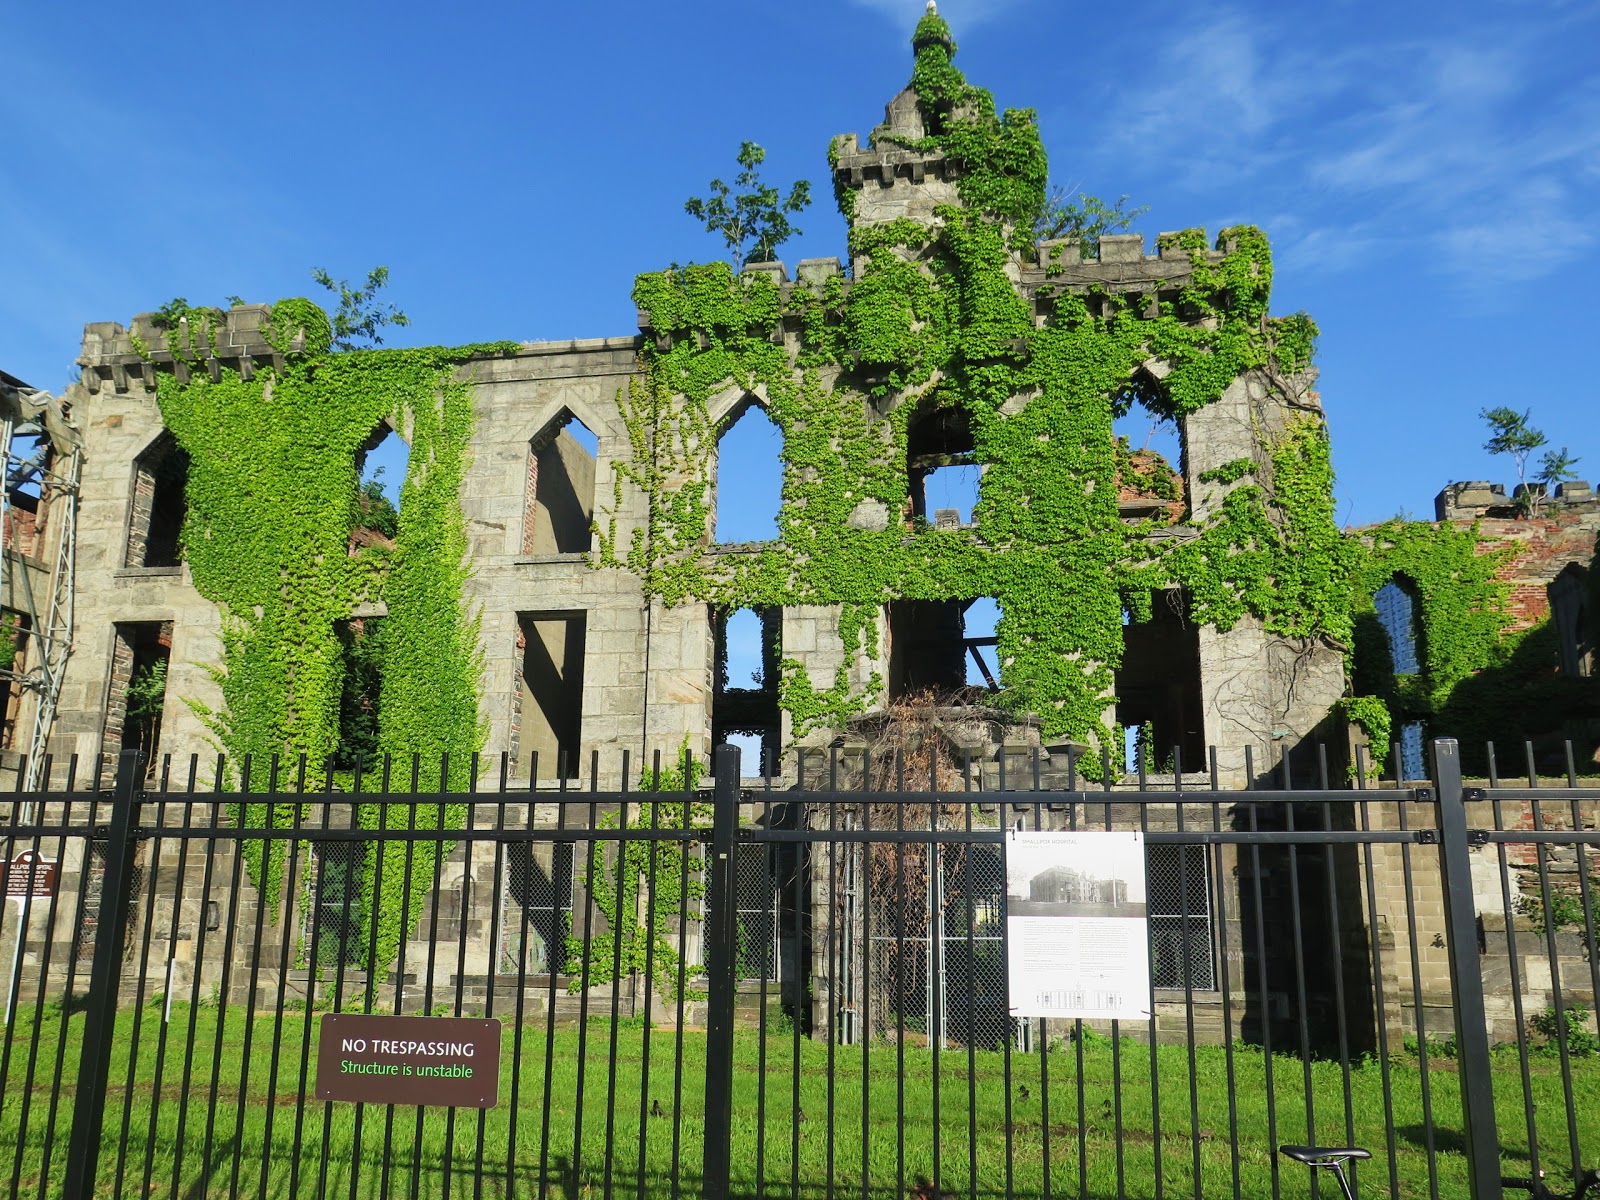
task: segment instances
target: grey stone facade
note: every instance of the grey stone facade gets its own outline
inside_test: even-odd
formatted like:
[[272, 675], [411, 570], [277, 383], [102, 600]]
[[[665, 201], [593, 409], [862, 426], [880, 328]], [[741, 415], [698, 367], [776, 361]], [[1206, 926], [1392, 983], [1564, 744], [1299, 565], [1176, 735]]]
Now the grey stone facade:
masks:
[[[525, 779], [535, 750], [545, 779], [554, 776], [557, 756], [573, 759], [597, 751], [604, 771], [628, 751], [709, 750], [713, 721], [716, 616], [705, 604], [648, 602], [631, 572], [594, 567], [588, 521], [611, 501], [618, 466], [632, 452], [618, 399], [638, 374], [637, 353], [656, 332], [643, 311], [638, 333], [614, 338], [524, 345], [518, 354], [469, 363], [477, 421], [460, 499], [468, 528], [472, 572], [465, 601], [482, 618], [480, 712], [489, 751], [514, 755], [513, 776]], [[155, 551], [166, 446], [153, 391], [158, 372], [188, 370], [159, 348], [164, 340], [147, 313], [124, 327], [102, 322], [85, 328], [82, 382], [69, 399], [86, 439], [78, 582], [80, 630], [50, 748], [89, 759], [121, 747], [118, 692], [128, 675], [127, 647], [159, 629], [170, 656], [168, 694], [207, 707], [220, 700], [211, 671], [220, 664], [220, 614], [192, 585], [187, 568]], [[1190, 698], [1163, 719], [1192, 746], [1293, 745], [1312, 734], [1343, 690], [1343, 655], [1330, 643], [1279, 638], [1248, 617], [1226, 632], [1207, 626], [1193, 633]], [[889, 102], [884, 122], [864, 144], [854, 133], [835, 139], [835, 182], [855, 192], [857, 225], [907, 218], [935, 223], [937, 206], [955, 201], [958, 169], [938, 152], [904, 148], [924, 134], [915, 93], [907, 89]], [[1257, 479], [1270, 481], [1271, 446], [1314, 377], [1270, 381], [1252, 372], [1183, 423], [1183, 483], [1194, 522], [1204, 521], [1234, 484], [1202, 483], [1205, 472], [1245, 457], [1258, 463]], [[1081, 259], [1077, 243], [1046, 244], [1035, 263], [1015, 254], [1007, 272], [1044, 321], [1051, 289], [1151, 296], [1182, 286], [1193, 271], [1189, 251], [1165, 248], [1150, 256], [1138, 235], [1105, 236], [1095, 258]], [[892, 634], [887, 614], [879, 618], [878, 662], [842, 648], [835, 607], [796, 604], [781, 610], [781, 652], [820, 681], [844, 666], [854, 687], [889, 674]], [[252, 374], [278, 357], [261, 330], [269, 310], [256, 304], [231, 310], [205, 368]], [[158, 746], [180, 757], [211, 750], [190, 703], [167, 703]], [[768, 273], [783, 291], [818, 287], [842, 270], [836, 259], [801, 262], [793, 283], [783, 263], [752, 263], [745, 270]], [[717, 429], [764, 396], [732, 386], [707, 405]], [[620, 542], [645, 519], [644, 498], [624, 482], [614, 513]], [[851, 522], [884, 529], [894, 517], [878, 504], [852, 514]], [[593, 458], [568, 428], [575, 419], [596, 436]], [[1244, 762], [1226, 752], [1220, 765], [1228, 782], [1240, 779]], [[1152, 536], [1183, 539], [1194, 527], [1177, 524]], [[778, 740], [793, 745], [793, 730], [784, 714]], [[748, 553], [750, 548], [711, 545], [710, 554]], [[1158, 379], [1165, 365], [1153, 359], [1143, 368]], [[796, 350], [800, 331], [789, 327], [782, 336]]]
[[[639, 376], [638, 352], [658, 334], [643, 311], [638, 332], [614, 338], [523, 345], [518, 353], [468, 363], [476, 418], [461, 495], [472, 569], [464, 601], [481, 619], [480, 713], [489, 753], [508, 752], [513, 782], [527, 783], [535, 753], [541, 782], [587, 770], [593, 753], [600, 787], [617, 785], [624, 751], [637, 763], [686, 743], [700, 756], [710, 750], [716, 697], [716, 612], [703, 601], [669, 606], [646, 596], [635, 574], [595, 565], [586, 523], [605, 505], [621, 545], [646, 519], [645, 497], [617, 475], [633, 450], [620, 401]], [[190, 703], [213, 708], [221, 701], [213, 673], [221, 663], [221, 614], [194, 587], [187, 567], [150, 551], [162, 522], [162, 482], [173, 470], [155, 397], [157, 373], [189, 369], [159, 349], [163, 339], [146, 313], [126, 328], [105, 322], [85, 328], [82, 381], [69, 396], [85, 445], [78, 562], [79, 631], [50, 748], [96, 763], [128, 742], [124, 695], [141, 659], [164, 651], [170, 667], [157, 745], [178, 760], [214, 751]], [[1201, 750], [1186, 765], [1201, 769], [1204, 746], [1217, 745], [1222, 787], [1245, 783], [1244, 746], [1291, 748], [1315, 734], [1344, 689], [1343, 652], [1328, 641], [1285, 639], [1247, 616], [1228, 631], [1192, 625], [1174, 594], [1177, 622], [1128, 625], [1128, 638], [1165, 639], [1126, 690], [1147, 692], [1174, 734]], [[1187, 539], [1237, 483], [1206, 482], [1206, 473], [1246, 458], [1269, 490], [1273, 447], [1315, 381], [1310, 373], [1285, 381], [1248, 372], [1183, 424], [1183, 478], [1192, 524], [1163, 528], [1151, 538]], [[1034, 262], [1014, 254], [1007, 274], [1043, 323], [1050, 290], [1154, 296], [1182, 287], [1194, 271], [1189, 250], [1146, 252], [1142, 237], [1104, 237], [1095, 258], [1081, 259], [1077, 243], [1045, 244]], [[939, 154], [871, 144], [850, 134], [836, 141], [836, 179], [856, 192], [855, 222], [935, 221], [937, 207], [957, 200], [955, 167]], [[777, 614], [782, 653], [816, 680], [832, 680], [840, 667], [857, 690], [894, 673], [895, 633], [888, 611], [878, 614], [874, 656], [845, 649], [838, 605], [794, 604]], [[491, 936], [502, 916], [483, 907], [494, 886], [491, 851], [456, 849], [440, 880], [440, 922], [472, 938], [468, 976], [493, 975]], [[1052, 782], [1064, 782], [1072, 746], [1041, 744], [1036, 723], [1025, 720], [963, 742], [982, 784], [996, 785], [1002, 765], [1023, 776], [1035, 748], [1045, 755]], [[278, 358], [261, 333], [265, 307], [232, 309], [204, 369], [250, 375]], [[782, 263], [751, 263], [784, 290], [819, 287], [843, 270], [837, 259], [812, 259], [790, 273]], [[907, 140], [923, 135], [914, 94], [904, 91], [889, 104], [884, 127]], [[707, 404], [709, 422], [718, 429], [764, 394], [730, 386]], [[821, 748], [839, 734], [830, 728], [797, 739], [788, 714], [780, 714], [779, 742]], [[884, 530], [900, 517], [877, 504], [858, 507], [850, 522]], [[196, 930], [202, 911], [158, 914], [155, 927]], [[596, 436], [593, 459], [570, 429], [575, 419]], [[1123, 502], [1130, 522], [1148, 511], [1148, 496]], [[738, 556], [755, 548], [709, 544], [706, 553]], [[300, 919], [291, 894], [281, 899], [289, 929]], [[799, 348], [799, 328], [781, 332], [791, 352]], [[1166, 366], [1153, 358], [1142, 368], [1158, 379]], [[812, 862], [815, 888], [831, 863]], [[798, 963], [800, 950], [786, 943], [778, 954]], [[1018, 395], [1002, 411], [1019, 412], [1029, 398]], [[829, 1027], [834, 1014], [817, 1013], [817, 1028]], [[825, 962], [809, 972], [825, 985]], [[282, 955], [281, 939], [262, 954]]]

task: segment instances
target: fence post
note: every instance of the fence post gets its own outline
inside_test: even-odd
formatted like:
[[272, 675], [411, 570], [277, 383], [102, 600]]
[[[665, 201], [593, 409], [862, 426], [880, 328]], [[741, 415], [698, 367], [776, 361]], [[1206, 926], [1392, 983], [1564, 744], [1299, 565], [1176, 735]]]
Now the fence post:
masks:
[[[64, 1200], [88, 1200], [94, 1193], [120, 981], [122, 955], [133, 900], [129, 893], [135, 845], [133, 834], [140, 805], [144, 755], [135, 749], [120, 752], [106, 837], [106, 861], [85, 1012], [64, 1185]], [[85, 844], [84, 887], [90, 867], [91, 845]]]
[[1444, 738], [1433, 741], [1447, 944], [1470, 1187], [1474, 1200], [1497, 1200], [1501, 1195], [1498, 1134], [1494, 1109], [1491, 1064], [1476, 913], [1471, 876], [1470, 844], [1465, 812], [1459, 745], [1455, 739]]
[[733, 1027], [736, 986], [737, 929], [734, 890], [734, 845], [739, 816], [741, 755], [738, 747], [726, 744], [715, 747], [712, 844], [707, 864], [708, 888], [708, 921], [705, 931], [708, 953], [708, 991], [704, 1149], [702, 1193], [706, 1200], [726, 1200], [729, 1190], [731, 1162]]

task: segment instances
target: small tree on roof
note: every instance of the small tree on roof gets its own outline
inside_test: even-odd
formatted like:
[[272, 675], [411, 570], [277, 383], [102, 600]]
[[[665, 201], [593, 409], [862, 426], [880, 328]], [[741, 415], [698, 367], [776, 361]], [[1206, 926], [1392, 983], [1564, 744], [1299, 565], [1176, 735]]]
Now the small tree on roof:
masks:
[[767, 152], [755, 142], [744, 141], [736, 159], [743, 169], [735, 178], [736, 194], [721, 179], [710, 180], [711, 197], [686, 200], [685, 211], [703, 222], [709, 232], [721, 234], [732, 257], [735, 272], [747, 262], [772, 261], [780, 244], [803, 232], [789, 221], [789, 214], [797, 214], [810, 204], [810, 182], [802, 179], [793, 183], [787, 197], [780, 197], [779, 188], [762, 182], [758, 170]]
[[1492, 436], [1483, 446], [1487, 451], [1512, 457], [1522, 489], [1517, 499], [1518, 508], [1524, 516], [1536, 515], [1545, 496], [1561, 483], [1577, 479], [1575, 468], [1580, 460], [1564, 446], [1557, 450], [1546, 450], [1539, 460], [1539, 468], [1530, 481], [1527, 471], [1529, 455], [1547, 444], [1545, 433], [1530, 426], [1531, 409], [1519, 413], [1508, 407], [1480, 410], [1480, 416], [1491, 426]]

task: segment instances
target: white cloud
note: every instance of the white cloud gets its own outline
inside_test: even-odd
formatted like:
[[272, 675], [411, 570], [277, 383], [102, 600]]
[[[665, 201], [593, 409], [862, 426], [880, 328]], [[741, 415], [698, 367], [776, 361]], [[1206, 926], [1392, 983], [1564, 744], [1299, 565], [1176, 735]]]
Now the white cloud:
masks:
[[1440, 231], [1433, 241], [1445, 263], [1485, 290], [1492, 289], [1498, 282], [1535, 280], [1555, 271], [1598, 243], [1592, 224], [1574, 215], [1579, 205], [1560, 181], [1547, 177], [1531, 178], [1501, 198], [1498, 208], [1484, 212], [1481, 220], [1463, 222]]
[[1403, 245], [1434, 250], [1436, 271], [1466, 279], [1535, 280], [1595, 244], [1600, 211], [1593, 180], [1600, 175], [1600, 83], [1585, 75], [1565, 79], [1552, 66], [1560, 43], [1594, 35], [1582, 9], [1555, 20], [1517, 24], [1481, 22], [1422, 39], [1407, 35], [1318, 36], [1302, 16], [1207, 10], [1157, 48], [1148, 86], [1133, 93], [1133, 107], [1104, 138], [1109, 156], [1136, 153], [1196, 192], [1245, 194], [1283, 210], [1283, 223], [1274, 230], [1284, 259], [1302, 268], [1342, 269]]

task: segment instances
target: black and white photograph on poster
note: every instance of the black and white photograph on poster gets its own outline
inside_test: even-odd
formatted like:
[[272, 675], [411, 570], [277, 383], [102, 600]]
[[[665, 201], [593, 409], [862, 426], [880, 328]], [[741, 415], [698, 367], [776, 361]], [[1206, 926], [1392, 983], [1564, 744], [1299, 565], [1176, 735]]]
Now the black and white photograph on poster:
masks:
[[1009, 832], [1007, 838], [1007, 940], [1010, 1013], [1016, 1017], [1085, 1018], [1148, 1020], [1151, 1015], [1145, 848], [1141, 832]]

